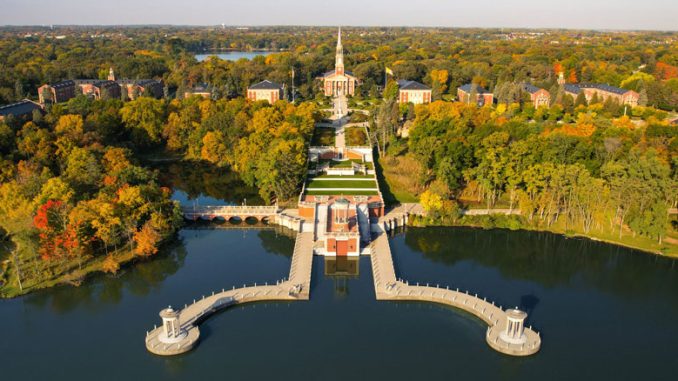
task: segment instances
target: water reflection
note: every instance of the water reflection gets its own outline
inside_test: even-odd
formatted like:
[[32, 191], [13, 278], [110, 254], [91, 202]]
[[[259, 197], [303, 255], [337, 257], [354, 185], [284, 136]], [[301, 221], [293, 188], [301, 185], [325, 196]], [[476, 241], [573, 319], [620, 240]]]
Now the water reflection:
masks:
[[263, 200], [259, 196], [256, 188], [247, 186], [237, 175], [227, 169], [218, 167], [201, 162], [190, 162], [181, 161], [169, 163], [152, 163], [153, 168], [159, 171], [159, 180], [161, 184], [174, 190], [173, 198], [189, 206], [195, 202], [202, 205], [239, 205], [245, 202], [249, 204], [262, 204]]
[[360, 275], [359, 257], [324, 257], [324, 275], [332, 279], [334, 286], [334, 294], [338, 297], [345, 297], [349, 295], [349, 281], [352, 279], [357, 279]]
[[121, 302], [126, 291], [131, 295], [142, 297], [150, 294], [156, 289], [170, 276], [174, 274], [183, 267], [187, 252], [182, 242], [178, 240], [164, 247], [156, 256], [146, 259], [140, 258], [124, 266], [117, 275], [103, 274], [95, 274], [80, 287], [65, 285], [46, 290], [31, 293], [23, 298], [24, 302], [30, 306], [48, 310], [57, 314], [64, 314], [80, 308], [84, 308], [89, 311], [98, 311]]
[[[466, 228], [409, 228], [404, 240], [407, 247], [422, 254], [430, 261], [451, 266], [469, 262], [496, 269], [506, 278], [535, 282], [542, 286], [551, 288], [582, 283], [603, 291], [628, 297], [645, 298], [649, 295], [668, 299], [673, 307], [678, 307], [678, 275], [675, 270], [677, 260], [640, 252], [625, 248], [581, 238], [569, 238], [554, 234], [522, 231], [488, 230]], [[539, 301], [534, 295], [525, 295], [520, 299], [525, 308], [534, 308]]]

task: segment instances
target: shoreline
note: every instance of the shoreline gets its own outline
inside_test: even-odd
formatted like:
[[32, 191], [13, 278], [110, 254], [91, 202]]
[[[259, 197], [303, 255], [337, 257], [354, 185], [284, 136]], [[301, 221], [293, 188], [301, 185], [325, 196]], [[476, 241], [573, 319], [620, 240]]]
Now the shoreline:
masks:
[[[478, 224], [467, 223], [448, 224], [424, 222], [420, 217], [410, 222], [409, 227], [425, 229], [426, 228], [464, 228], [488, 230], [504, 230], [508, 232], [518, 231], [547, 233], [562, 236], [566, 238], [579, 238], [616, 246], [662, 257], [678, 260], [678, 254], [673, 255], [664, 253], [660, 251], [650, 250], [627, 243], [601, 238], [580, 233], [569, 234], [565, 232], [554, 230], [524, 227], [514, 229], [503, 227], [485, 227]], [[67, 280], [69, 274], [65, 274], [57, 278], [46, 281], [38, 285], [14, 293], [0, 294], [0, 299], [8, 300], [24, 296], [34, 292], [60, 286], [78, 286], [71, 283]], [[103, 257], [94, 260], [83, 267], [82, 282], [93, 276], [106, 272], [101, 269], [100, 263], [103, 259]], [[126, 267], [133, 265], [136, 261], [143, 258], [138, 256], [129, 250], [125, 250], [120, 256], [122, 260], [118, 262], [120, 267], [119, 271]], [[164, 243], [163, 246], [167, 246], [176, 241], [176, 237]], [[87, 268], [92, 266], [96, 267], [88, 271]], [[182, 229], [186, 227], [185, 224]]]
[[547, 233], [562, 236], [568, 238], [581, 238], [616, 246], [662, 257], [678, 260], [678, 253], [674, 254], [670, 254], [657, 250], [652, 250], [627, 243], [618, 241], [601, 238], [584, 234], [585, 233], [569, 233], [561, 231], [537, 228], [532, 228], [523, 226], [517, 229], [513, 229], [505, 227], [485, 227], [478, 224], [465, 224], [461, 223], [453, 224], [440, 224], [421, 222], [423, 225], [417, 225], [420, 223], [418, 219], [413, 225], [412, 222], [409, 226], [417, 228], [435, 227], [454, 228], [463, 228], [463, 227], [476, 229], [489, 230], [521, 231]]

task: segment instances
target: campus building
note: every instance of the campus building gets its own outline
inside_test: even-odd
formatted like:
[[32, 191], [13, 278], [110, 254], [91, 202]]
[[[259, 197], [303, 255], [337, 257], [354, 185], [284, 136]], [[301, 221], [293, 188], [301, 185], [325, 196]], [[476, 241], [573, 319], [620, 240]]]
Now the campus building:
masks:
[[80, 87], [82, 94], [97, 100], [102, 99], [120, 99], [121, 95], [121, 88], [119, 84], [113, 81], [107, 80], [92, 80], [83, 79], [79, 80], [75, 80], [76, 84]]
[[43, 111], [41, 105], [28, 99], [21, 100], [22, 101], [6, 105], [0, 106], [0, 121], [2, 121], [10, 116], [17, 118], [31, 119], [34, 111], [37, 110]]
[[[474, 84], [467, 84], [462, 86], [457, 89], [457, 95], [459, 102], [466, 103], [475, 103], [479, 106], [490, 105], [493, 103], [494, 98], [492, 93], [485, 89], [481, 86]], [[472, 94], [475, 94], [475, 99], [472, 99]]]
[[72, 80], [67, 80], [52, 84], [46, 84], [38, 88], [39, 104], [54, 103], [60, 103], [65, 102], [76, 96], [76, 83]]
[[327, 72], [320, 78], [323, 82], [323, 89], [325, 96], [335, 97], [341, 95], [354, 96], [356, 88], [359, 84], [359, 80], [350, 72], [345, 70], [343, 48], [341, 40], [341, 29], [339, 29], [335, 60], [335, 70]]
[[634, 107], [638, 105], [639, 98], [639, 94], [635, 91], [623, 89], [603, 84], [585, 83], [580, 84], [564, 84], [565, 93], [575, 98], [581, 93], [585, 95], [587, 102], [591, 101], [596, 93], [601, 102], [603, 102], [610, 98], [614, 99], [623, 105], [628, 105]]
[[431, 88], [421, 83], [414, 81], [400, 80], [398, 81], [399, 89], [399, 94], [398, 99], [400, 103], [426, 104], [431, 102], [432, 92]]
[[259, 101], [261, 100], [266, 101], [272, 104], [279, 100], [283, 99], [284, 86], [280, 84], [267, 80], [262, 81], [247, 88], [247, 99], [251, 101]]
[[211, 99], [213, 94], [212, 87], [207, 84], [200, 84], [185, 91], [183, 95], [184, 98], [189, 98], [193, 96], [199, 96], [206, 99]]
[[523, 84], [522, 87], [524, 91], [530, 95], [530, 99], [533, 104], [535, 108], [544, 107], [549, 107], [551, 98], [550, 94], [547, 90], [539, 88], [533, 85], [529, 84]]
[[114, 98], [121, 99], [123, 94], [126, 99], [133, 100], [143, 94], [157, 98], [162, 98], [164, 95], [164, 87], [162, 81], [151, 79], [128, 80], [128, 79], [117, 80], [112, 67], [106, 80], [90, 79], [79, 79], [62, 81], [55, 84], [45, 84], [38, 89], [39, 102], [44, 105], [46, 103], [60, 103], [65, 102], [73, 98], [77, 95], [82, 94], [89, 96], [95, 99], [110, 98]]

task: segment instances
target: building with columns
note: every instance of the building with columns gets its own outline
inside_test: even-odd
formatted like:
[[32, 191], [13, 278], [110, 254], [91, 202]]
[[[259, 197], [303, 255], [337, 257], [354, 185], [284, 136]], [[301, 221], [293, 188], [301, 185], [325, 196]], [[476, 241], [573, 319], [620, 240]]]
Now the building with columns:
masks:
[[350, 72], [345, 70], [343, 48], [341, 38], [341, 29], [339, 28], [335, 60], [335, 69], [332, 71], [326, 72], [321, 78], [323, 82], [323, 89], [325, 96], [335, 97], [341, 95], [355, 95], [356, 88], [359, 84], [359, 80]]

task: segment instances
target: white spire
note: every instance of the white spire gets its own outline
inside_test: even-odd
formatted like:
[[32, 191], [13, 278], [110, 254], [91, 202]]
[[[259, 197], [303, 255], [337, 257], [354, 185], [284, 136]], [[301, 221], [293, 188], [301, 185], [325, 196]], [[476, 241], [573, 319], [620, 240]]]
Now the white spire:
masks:
[[337, 44], [335, 62], [335, 73], [338, 74], [343, 75], [344, 73], [344, 60], [343, 49], [341, 41], [341, 27], [339, 27]]

